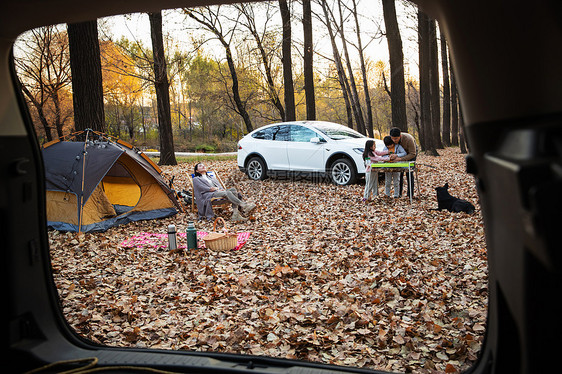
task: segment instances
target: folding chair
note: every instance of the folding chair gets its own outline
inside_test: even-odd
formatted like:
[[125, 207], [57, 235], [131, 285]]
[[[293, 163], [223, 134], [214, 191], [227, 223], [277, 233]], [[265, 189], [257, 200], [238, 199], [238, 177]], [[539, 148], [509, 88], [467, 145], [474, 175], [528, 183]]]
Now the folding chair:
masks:
[[[213, 197], [211, 200], [211, 204], [213, 207], [225, 208], [232, 204], [228, 199], [220, 197]], [[195, 203], [195, 194], [193, 186], [193, 179], [195, 176], [195, 174], [191, 174], [189, 179], [191, 186], [192, 193], [191, 206], [191, 211], [194, 212], [196, 211]], [[222, 188], [226, 189], [224, 184], [222, 180], [216, 172], [212, 171], [207, 171], [207, 174], [215, 177], [219, 182]]]

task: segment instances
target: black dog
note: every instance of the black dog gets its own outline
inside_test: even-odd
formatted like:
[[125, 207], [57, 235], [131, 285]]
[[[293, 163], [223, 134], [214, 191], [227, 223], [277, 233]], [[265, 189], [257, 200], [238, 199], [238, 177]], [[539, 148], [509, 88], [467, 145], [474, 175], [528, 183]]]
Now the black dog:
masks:
[[474, 205], [466, 200], [460, 199], [452, 196], [448, 191], [448, 182], [442, 187], [436, 187], [437, 198], [438, 206], [437, 210], [441, 210], [445, 209], [451, 212], [465, 212], [469, 214], [473, 213], [475, 209]]

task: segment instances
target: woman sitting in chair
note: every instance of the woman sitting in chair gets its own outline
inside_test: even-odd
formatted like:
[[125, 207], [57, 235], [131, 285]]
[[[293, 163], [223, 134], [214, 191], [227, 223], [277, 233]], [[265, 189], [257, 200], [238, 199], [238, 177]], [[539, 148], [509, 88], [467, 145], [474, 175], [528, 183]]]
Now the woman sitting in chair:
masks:
[[224, 189], [214, 175], [207, 173], [206, 166], [201, 163], [197, 163], [194, 168], [193, 189], [194, 195], [198, 210], [198, 219], [214, 219], [214, 214], [211, 202], [211, 198], [227, 198], [232, 204], [233, 213], [231, 219], [233, 222], [248, 220], [240, 214], [240, 210], [247, 214], [257, 206], [253, 203], [249, 203], [242, 200], [242, 197], [235, 188]]

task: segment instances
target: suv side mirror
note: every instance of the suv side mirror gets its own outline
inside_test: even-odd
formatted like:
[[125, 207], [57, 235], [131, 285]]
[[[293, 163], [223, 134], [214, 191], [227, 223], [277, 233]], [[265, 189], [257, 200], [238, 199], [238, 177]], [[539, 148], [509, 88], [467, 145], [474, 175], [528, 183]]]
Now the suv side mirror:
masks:
[[325, 140], [321, 138], [317, 137], [314, 137], [310, 139], [310, 142], [316, 144], [325, 142]]

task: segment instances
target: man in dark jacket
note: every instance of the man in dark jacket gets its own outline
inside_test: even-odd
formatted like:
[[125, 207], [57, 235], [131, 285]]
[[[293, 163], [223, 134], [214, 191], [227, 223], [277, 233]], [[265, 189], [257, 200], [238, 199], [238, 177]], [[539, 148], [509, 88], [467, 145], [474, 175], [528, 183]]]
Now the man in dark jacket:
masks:
[[[415, 161], [417, 156], [417, 148], [415, 140], [413, 136], [407, 133], [403, 132], [397, 127], [392, 127], [389, 134], [395, 144], [400, 144], [404, 148], [406, 152], [406, 156], [401, 157], [397, 157], [390, 159], [393, 161]], [[414, 177], [410, 177], [410, 173], [407, 173], [408, 189], [408, 197], [411, 191], [413, 197], [414, 189]], [[400, 175], [400, 196], [402, 195], [403, 185], [403, 172]]]

